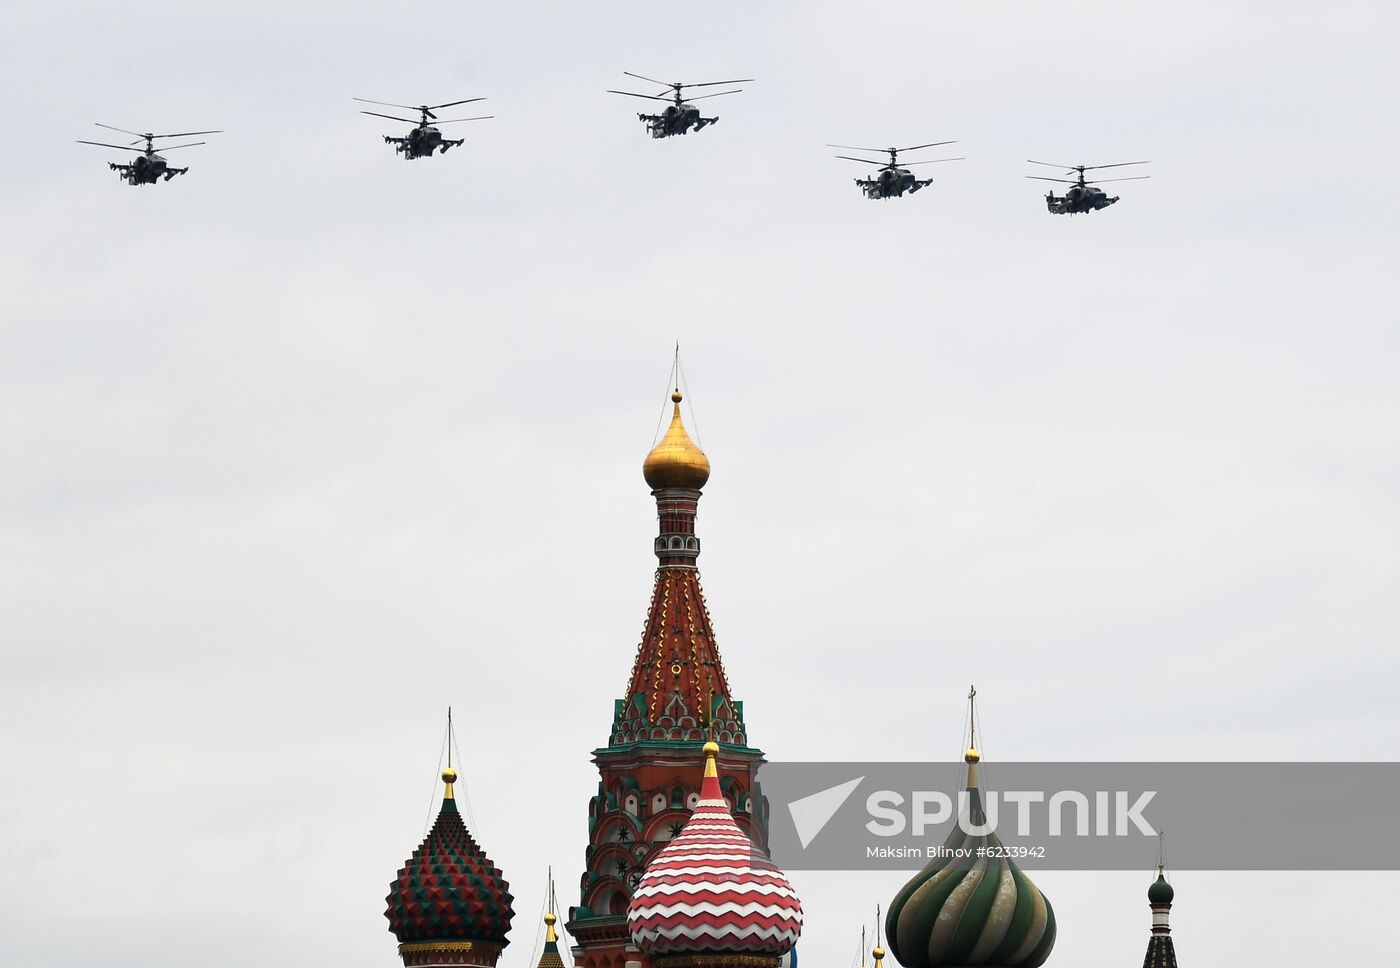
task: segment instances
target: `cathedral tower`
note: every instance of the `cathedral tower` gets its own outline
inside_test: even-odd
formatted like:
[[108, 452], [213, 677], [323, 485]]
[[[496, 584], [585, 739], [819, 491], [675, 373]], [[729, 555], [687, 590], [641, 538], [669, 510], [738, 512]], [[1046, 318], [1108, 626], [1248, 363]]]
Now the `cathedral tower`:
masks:
[[695, 766], [708, 739], [716, 742], [715, 781], [737, 827], [761, 845], [766, 845], [766, 819], [754, 779], [763, 754], [749, 745], [741, 704], [732, 697], [702, 592], [697, 564], [701, 544], [696, 529], [697, 505], [710, 473], [710, 461], [685, 430], [679, 390], [672, 394], [673, 415], [667, 432], [643, 462], [643, 475], [657, 504], [658, 534], [652, 547], [658, 562], [649, 610], [625, 693], [615, 701], [608, 744], [593, 751], [601, 779], [588, 811], [589, 840], [578, 905], [571, 908], [567, 928], [573, 939], [576, 968], [625, 968], [631, 962], [650, 968], [652, 957], [633, 946], [627, 923], [627, 909], [637, 885], [651, 858], [681, 832], [702, 795]]

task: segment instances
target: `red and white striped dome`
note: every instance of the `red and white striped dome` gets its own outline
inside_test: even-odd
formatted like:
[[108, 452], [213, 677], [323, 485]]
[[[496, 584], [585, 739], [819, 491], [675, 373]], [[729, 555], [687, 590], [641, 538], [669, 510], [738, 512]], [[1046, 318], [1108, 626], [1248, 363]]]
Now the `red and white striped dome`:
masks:
[[736, 824], [721, 794], [715, 760], [719, 747], [713, 742], [705, 744], [706, 764], [699, 801], [683, 830], [652, 859], [634, 892], [628, 911], [628, 925], [633, 942], [645, 954], [660, 955], [706, 952], [733, 952], [780, 956], [792, 948], [801, 933], [802, 904], [784, 875]]

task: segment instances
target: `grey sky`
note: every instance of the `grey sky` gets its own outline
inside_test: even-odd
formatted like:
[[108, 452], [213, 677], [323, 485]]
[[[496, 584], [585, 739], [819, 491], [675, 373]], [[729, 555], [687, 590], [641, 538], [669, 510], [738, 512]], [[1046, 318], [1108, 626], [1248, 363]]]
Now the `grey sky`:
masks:
[[[701, 440], [715, 468], [699, 514], [704, 582], [731, 680], [757, 743], [773, 759], [946, 759], [957, 754], [967, 683], [978, 683], [987, 759], [1395, 759], [1397, 485], [1395, 97], [1395, 8], [1383, 3], [968, 4], [839, 4], [140, 4], [17, 2], [6, 11], [0, 254], [0, 650], [0, 962], [8, 966], [396, 964], [381, 898], [422, 834], [445, 706], [456, 705], [477, 834], [516, 890], [518, 916], [503, 968], [525, 968], [549, 863], [570, 903], [582, 868], [591, 764], [629, 670], [650, 590], [653, 508], [639, 470], [659, 413], [672, 340], [680, 338]], [[1178, 873], [1174, 924], [1183, 963], [1303, 966], [1396, 961], [1390, 876]], [[1062, 925], [1053, 964], [1108, 968], [1140, 959], [1149, 929], [1143, 874], [1038, 874]], [[872, 909], [903, 884], [902, 876], [800, 873], [806, 964], [847, 968]], [[652, 143], [617, 87], [623, 70], [688, 80], [754, 76], [744, 94], [711, 102], [724, 120], [697, 136]], [[406, 166], [379, 139], [393, 124], [356, 114], [352, 96], [409, 102], [488, 96], [462, 150]], [[907, 144], [956, 138], [968, 161], [932, 167], [934, 186], [903, 201], [867, 202], [825, 144]], [[108, 173], [92, 121], [142, 129], [226, 128], [180, 158], [188, 176], [138, 191]], [[1124, 183], [1120, 205], [1087, 218], [1051, 218], [1026, 157], [1093, 164], [1151, 158], [1152, 181]]]

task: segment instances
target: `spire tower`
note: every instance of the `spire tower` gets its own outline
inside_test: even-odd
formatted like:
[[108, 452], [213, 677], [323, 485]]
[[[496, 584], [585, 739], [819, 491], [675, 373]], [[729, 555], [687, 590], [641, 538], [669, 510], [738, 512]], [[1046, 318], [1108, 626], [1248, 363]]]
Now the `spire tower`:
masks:
[[679, 380], [673, 382], [671, 424], [643, 461], [642, 473], [656, 503], [658, 530], [652, 549], [658, 561], [647, 615], [624, 695], [614, 701], [607, 745], [593, 751], [601, 779], [589, 811], [589, 839], [578, 904], [570, 909], [569, 926], [576, 968], [652, 968], [652, 955], [634, 945], [627, 923], [628, 906], [647, 865], [685, 826], [702, 795], [694, 766], [706, 741], [715, 741], [714, 780], [734, 824], [762, 850], [766, 848], [766, 827], [754, 781], [763, 753], [749, 746], [742, 705], [732, 697], [697, 570], [701, 544], [696, 528], [699, 499], [712, 471], [708, 457], [688, 433], [682, 413]]

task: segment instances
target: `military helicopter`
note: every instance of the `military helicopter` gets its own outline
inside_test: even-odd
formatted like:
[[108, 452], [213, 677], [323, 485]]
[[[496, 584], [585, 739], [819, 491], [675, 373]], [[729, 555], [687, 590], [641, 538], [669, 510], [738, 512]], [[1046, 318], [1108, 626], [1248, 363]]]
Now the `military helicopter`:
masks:
[[927, 160], [900, 165], [896, 159], [900, 151], [910, 151], [956, 143], [956, 140], [902, 148], [867, 148], [829, 144], [828, 147], [874, 152], [889, 152], [889, 162], [883, 164], [879, 161], [849, 156], [834, 156], [842, 159], [881, 166], [874, 177], [868, 179], [856, 178], [855, 182], [869, 199], [885, 199], [902, 196], [907, 192], [912, 194], [932, 183], [932, 179], [917, 179], [907, 170], [909, 166], [959, 160], [966, 160], [962, 157]]
[[[113, 148], [137, 153], [137, 157], [129, 164], [109, 163], [110, 169], [118, 172], [120, 177], [131, 185], [154, 184], [162, 179], [168, 181], [177, 175], [185, 174], [189, 168], [171, 168], [163, 156], [155, 152], [153, 142], [157, 139], [196, 136], [223, 132], [219, 131], [202, 131], [166, 134], [138, 133], [96, 122], [96, 126], [135, 136], [137, 140], [128, 145], [119, 145], [81, 140], [77, 143]], [[166, 151], [206, 144], [204, 141], [161, 148]], [[144, 149], [133, 147], [143, 139], [146, 143]]]
[[699, 109], [693, 106], [690, 101], [736, 93], [743, 89], [706, 94], [686, 99], [682, 95], [682, 89], [750, 82], [754, 79], [743, 79], [690, 84], [663, 82], [625, 71], [624, 75], [673, 89], [670, 94], [662, 95], [641, 94], [608, 89], [607, 93], [664, 101], [673, 100], [660, 114], [638, 114], [638, 118], [646, 123], [652, 138], [664, 138], [686, 134], [692, 129], [698, 131], [711, 124], [718, 123], [719, 117], [702, 118]]
[[1078, 214], [1101, 210], [1119, 201], [1119, 196], [1108, 196], [1103, 190], [1093, 186], [1102, 183], [1130, 180], [1144, 180], [1152, 176], [1136, 176], [1125, 178], [1094, 180], [1085, 180], [1085, 172], [1089, 170], [1147, 164], [1147, 161], [1094, 166], [1066, 166], [1029, 160], [1029, 163], [1064, 169], [1066, 174], [1077, 173], [1077, 179], [1052, 178], [1041, 176], [1024, 176], [1031, 179], [1052, 181], [1072, 185], [1063, 196], [1056, 196], [1052, 190], [1048, 192], [1045, 199], [1048, 211], [1053, 214]]
[[421, 112], [421, 118], [417, 121], [365, 110], [360, 113], [416, 125], [405, 137], [384, 136], [384, 142], [395, 144], [395, 149], [407, 161], [429, 156], [440, 147], [440, 153], [445, 154], [449, 148], [462, 145], [465, 139], [444, 139], [437, 127], [429, 124], [429, 118], [440, 124], [489, 119], [493, 116], [438, 120], [434, 111], [443, 108], [476, 102], [486, 98], [475, 98], [435, 105], [408, 106], [359, 98], [353, 99], [361, 102]]

